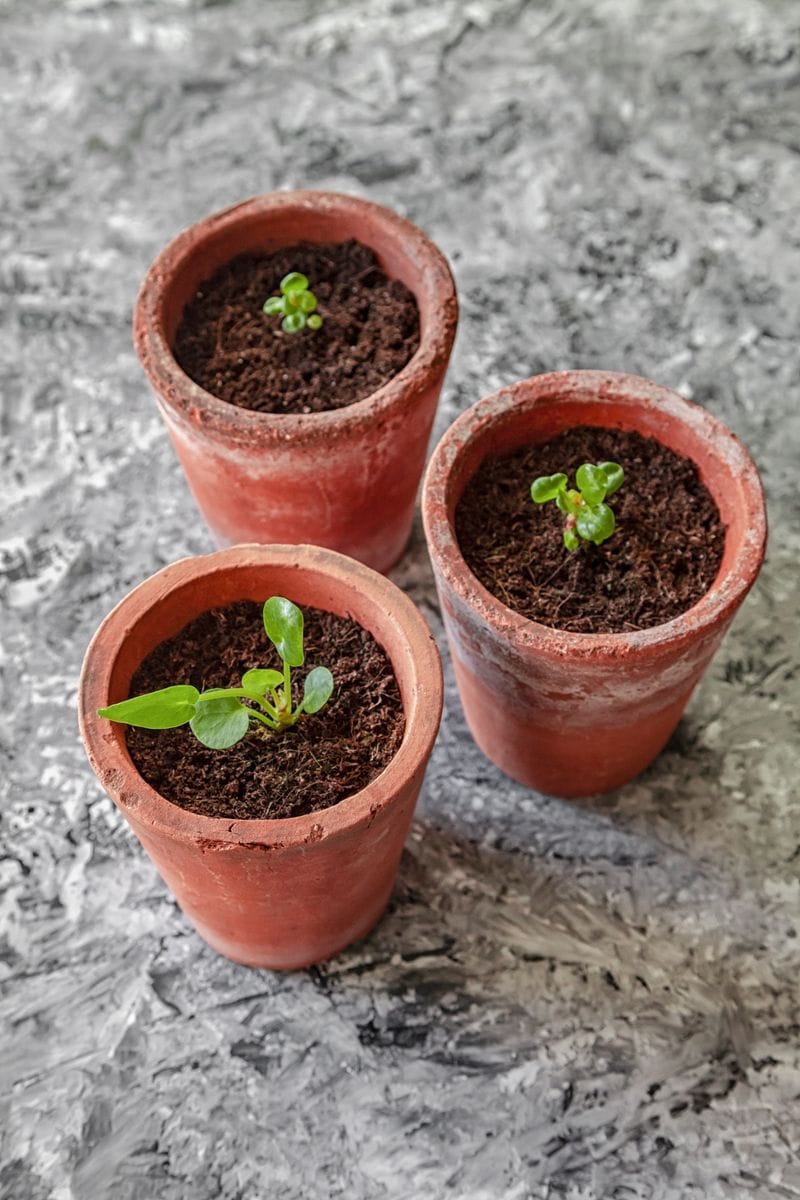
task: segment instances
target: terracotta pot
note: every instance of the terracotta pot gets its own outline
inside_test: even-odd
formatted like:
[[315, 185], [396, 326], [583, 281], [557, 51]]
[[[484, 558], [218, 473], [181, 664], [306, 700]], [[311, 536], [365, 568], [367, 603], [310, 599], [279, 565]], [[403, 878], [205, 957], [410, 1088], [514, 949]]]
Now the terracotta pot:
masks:
[[[423, 488], [423, 517], [462, 704], [473, 736], [486, 755], [514, 779], [556, 796], [573, 797], [604, 792], [629, 781], [649, 764], [669, 739], [689, 698], [761, 568], [766, 542], [766, 513], [758, 473], [744, 445], [711, 414], [669, 390], [641, 378], [599, 371], [575, 371], [534, 376], [481, 400], [456, 419], [435, 450]], [[723, 562], [713, 586], [692, 609], [665, 624], [630, 634], [579, 634], [552, 629], [516, 614], [482, 587], [465, 563], [455, 537], [453, 519], [458, 500], [484, 458], [548, 439], [565, 429], [582, 424], [632, 430], [652, 437], [693, 461], [717, 505], [727, 530]]]
[[[371, 930], [387, 904], [407, 831], [440, 721], [442, 702], [441, 667], [437, 649], [423, 617], [405, 594], [378, 573], [330, 551], [307, 546], [242, 546], [167, 566], [135, 589], [105, 619], [88, 648], [81, 675], [79, 700], [81, 731], [93, 770], [131, 826], [189, 920], [211, 947], [235, 961], [258, 967], [297, 968], [326, 958]], [[406, 728], [401, 747], [383, 772], [365, 788], [336, 805], [311, 815], [277, 820], [225, 820], [188, 812], [165, 799], [140, 778], [127, 753], [124, 727], [96, 717], [96, 709], [127, 697], [132, 674], [150, 651], [207, 609], [245, 599], [261, 602], [272, 594], [283, 594], [300, 604], [354, 617], [385, 648], [395, 672], [405, 708]]]
[[[445, 258], [417, 227], [386, 208], [351, 196], [311, 190], [263, 195], [213, 215], [179, 234], [156, 259], [143, 282], [134, 314], [135, 345], [195, 499], [218, 545], [241, 542], [318, 544], [346, 553], [383, 572], [401, 556], [409, 536], [416, 493], [423, 468], [432, 422], [455, 335], [458, 312], [454, 282]], [[215, 397], [190, 380], [175, 361], [171, 347], [186, 302], [216, 269], [242, 252], [273, 249], [299, 241], [340, 242], [353, 237], [374, 250], [385, 273], [405, 283], [415, 295], [420, 312], [421, 344], [413, 358], [392, 380], [370, 396], [338, 410], [306, 415], [267, 414], [245, 410]]]

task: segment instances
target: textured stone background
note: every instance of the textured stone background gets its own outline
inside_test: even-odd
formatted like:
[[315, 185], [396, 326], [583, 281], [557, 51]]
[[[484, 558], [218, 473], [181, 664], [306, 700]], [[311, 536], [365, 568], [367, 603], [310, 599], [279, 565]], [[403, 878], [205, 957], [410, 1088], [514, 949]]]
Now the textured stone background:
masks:
[[[800, 1002], [797, 622], [798, 309], [800, 300], [800, 12], [795, 0], [439, 0], [230, 0], [5, 0], [0, 4], [3, 206], [0, 215], [3, 507], [0, 523], [4, 774], [0, 829], [0, 1196], [5, 1200], [280, 1200], [458, 1197], [463, 1199], [800, 1197]], [[757, 455], [769, 494], [773, 536], [766, 570], [669, 748], [642, 779], [597, 803], [554, 802], [509, 783], [470, 744], [449, 677], [446, 717], [390, 913], [370, 939], [324, 967], [287, 976], [241, 969], [212, 954], [193, 934], [89, 771], [76, 735], [75, 682], [87, 639], [113, 603], [159, 565], [209, 547], [129, 344], [131, 304], [146, 265], [171, 235], [200, 216], [258, 191], [303, 184], [342, 188], [384, 201], [419, 222], [453, 260], [464, 311], [438, 429], [483, 392], [539, 370], [589, 365], [632, 370], [681, 389], [727, 420]], [[426, 553], [419, 537], [395, 576], [439, 627]]]

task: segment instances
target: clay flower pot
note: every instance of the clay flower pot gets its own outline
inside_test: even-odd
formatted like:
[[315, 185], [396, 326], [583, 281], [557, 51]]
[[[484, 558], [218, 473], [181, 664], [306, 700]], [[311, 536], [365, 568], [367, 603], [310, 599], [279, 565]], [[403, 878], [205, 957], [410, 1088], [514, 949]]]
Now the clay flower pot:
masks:
[[[348, 554], [383, 572], [401, 556], [407, 541], [434, 414], [455, 335], [458, 312], [454, 282], [445, 258], [417, 227], [386, 208], [351, 196], [317, 191], [297, 191], [263, 195], [208, 217], [178, 235], [156, 259], [143, 282], [134, 313], [135, 345], [195, 499], [218, 545], [241, 542], [318, 544]], [[304, 415], [271, 414], [245, 410], [215, 397], [193, 382], [178, 366], [171, 349], [185, 303], [217, 268], [243, 252], [274, 249], [300, 241], [341, 242], [353, 237], [374, 250], [384, 273], [403, 282], [415, 295], [420, 315], [421, 339], [418, 351], [397, 375], [370, 396], [338, 410]]]
[[[423, 617], [406, 595], [382, 576], [336, 553], [307, 546], [242, 546], [169, 565], [132, 591], [104, 620], [87, 650], [80, 683], [79, 704], [81, 731], [91, 765], [198, 932], [214, 949], [238, 962], [260, 967], [295, 968], [325, 959], [371, 930], [386, 906], [419, 790], [440, 722], [442, 702], [441, 667], [437, 649]], [[310, 815], [278, 820], [226, 820], [199, 815], [172, 804], [145, 783], [129, 760], [123, 726], [96, 717], [96, 708], [127, 698], [131, 677], [145, 655], [207, 609], [245, 599], [261, 602], [272, 594], [287, 595], [299, 604], [354, 617], [384, 648], [395, 670], [405, 710], [406, 728], [401, 747], [385, 769], [367, 787], [338, 804]]]
[[[436, 448], [426, 476], [423, 497], [423, 516], [461, 701], [473, 736], [486, 755], [515, 780], [564, 798], [601, 793], [628, 782], [655, 758], [673, 731], [688, 700], [760, 570], [766, 543], [766, 512], [757, 470], [743, 444], [708, 412], [667, 389], [635, 376], [595, 371], [571, 371], [530, 378], [479, 401], [457, 419]], [[636, 431], [693, 460], [716, 503], [727, 530], [723, 560], [715, 584], [689, 611], [664, 624], [632, 633], [578, 634], [550, 628], [514, 613], [480, 584], [463, 560], [454, 533], [454, 510], [465, 487], [485, 457], [551, 438], [569, 427], [586, 424]]]

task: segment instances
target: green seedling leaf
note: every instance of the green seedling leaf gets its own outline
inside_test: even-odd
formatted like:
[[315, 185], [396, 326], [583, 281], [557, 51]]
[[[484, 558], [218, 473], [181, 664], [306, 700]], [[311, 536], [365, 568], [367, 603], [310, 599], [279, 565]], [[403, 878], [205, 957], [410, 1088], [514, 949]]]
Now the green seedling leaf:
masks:
[[265, 630], [269, 639], [275, 647], [284, 663], [292, 667], [301, 666], [304, 662], [303, 637], [304, 620], [302, 611], [294, 604], [286, 598], [275, 596], [267, 600], [264, 606], [263, 615]]
[[601, 503], [605, 498], [607, 487], [605, 472], [598, 467], [591, 464], [586, 463], [579, 467], [576, 473], [576, 482], [581, 494], [587, 505], [593, 506]]
[[613, 534], [615, 527], [614, 513], [608, 505], [601, 503], [593, 507], [585, 506], [578, 515], [576, 521], [576, 528], [581, 537], [598, 545], [606, 540]]
[[281, 323], [281, 327], [285, 333], [297, 333], [305, 327], [306, 323], [306, 318], [304, 314], [300, 312], [289, 312], [283, 319]]
[[333, 677], [329, 669], [325, 667], [318, 667], [310, 671], [305, 680], [302, 707], [309, 714], [317, 713], [325, 704], [331, 696], [334, 685]]
[[298, 309], [307, 314], [313, 313], [317, 306], [317, 300], [313, 293], [309, 291], [305, 291], [296, 294], [295, 301]]
[[575, 515], [582, 505], [582, 499], [579, 492], [572, 489], [564, 489], [556, 496], [556, 504], [560, 511], [568, 515]]
[[285, 296], [293, 293], [305, 291], [309, 286], [309, 280], [305, 275], [299, 272], [291, 272], [282, 278], [280, 285], [280, 290]]
[[164, 729], [175, 728], [185, 724], [193, 717], [199, 693], [195, 687], [188, 685], [176, 685], [138, 696], [98, 710], [98, 715], [110, 720], [142, 728], [155, 729]]
[[531, 486], [531, 496], [538, 503], [553, 498], [559, 510], [568, 517], [563, 533], [564, 544], [569, 551], [578, 550], [582, 539], [599, 546], [615, 532], [615, 519], [613, 511], [605, 502], [606, 497], [617, 491], [624, 479], [623, 467], [611, 462], [603, 462], [598, 464], [584, 463], [577, 469], [575, 477], [580, 491], [567, 487], [567, 476], [561, 473], [536, 479]]
[[559, 494], [565, 487], [567, 483], [567, 476], [561, 472], [550, 476], [539, 477], [531, 484], [531, 497], [535, 503], [544, 503], [557, 498]]
[[317, 713], [330, 698], [334, 687], [333, 676], [327, 667], [318, 667], [309, 672], [304, 682], [303, 701], [294, 708], [291, 704], [291, 668], [304, 665], [304, 617], [300, 608], [284, 597], [273, 596], [264, 604], [263, 617], [265, 632], [283, 660], [283, 670], [254, 668], [243, 674], [240, 687], [211, 688], [201, 693], [192, 685], [177, 685], [126, 700], [98, 711], [99, 715], [109, 720], [150, 729], [167, 729], [189, 724], [195, 737], [208, 748], [221, 751], [235, 745], [248, 733], [252, 720], [276, 733], [293, 725], [305, 714]]
[[280, 671], [269, 669], [252, 669], [245, 673], [241, 680], [243, 688], [263, 696], [269, 690], [281, 686], [283, 682], [283, 676]]
[[295, 271], [287, 274], [280, 282], [281, 296], [270, 297], [263, 305], [263, 311], [269, 316], [284, 315], [280, 326], [284, 332], [292, 334], [298, 333], [307, 326], [314, 331], [322, 326], [322, 317], [309, 315], [315, 312], [318, 302], [313, 292], [309, 290], [309, 280], [304, 274]]
[[209, 700], [200, 705], [190, 722], [191, 729], [200, 742], [212, 749], [227, 749], [239, 742], [249, 730], [249, 710], [237, 698], [229, 697]]
[[616, 492], [624, 481], [624, 470], [620, 465], [612, 462], [601, 462], [597, 468], [604, 473], [606, 480], [606, 497], [610, 496]]

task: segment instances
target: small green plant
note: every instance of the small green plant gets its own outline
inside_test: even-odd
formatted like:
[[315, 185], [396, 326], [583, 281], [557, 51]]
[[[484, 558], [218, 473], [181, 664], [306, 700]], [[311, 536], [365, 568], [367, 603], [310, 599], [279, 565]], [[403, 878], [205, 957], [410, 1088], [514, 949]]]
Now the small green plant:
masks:
[[248, 731], [252, 720], [274, 732], [294, 725], [301, 715], [317, 713], [332, 695], [334, 683], [330, 669], [316, 666], [305, 678], [302, 701], [294, 708], [292, 704], [291, 669], [304, 665], [303, 613], [296, 605], [283, 597], [273, 596], [263, 606], [263, 620], [266, 633], [282, 660], [283, 670], [253, 668], [245, 673], [238, 688], [215, 688], [202, 692], [190, 685], [176, 685], [141, 695], [99, 710], [97, 715], [116, 722], [151, 729], [169, 729], [188, 724], [199, 741], [213, 749], [226, 749], [238, 743]]
[[586, 463], [579, 467], [576, 473], [577, 490], [567, 488], [568, 476], [562, 473], [537, 478], [531, 485], [531, 495], [534, 502], [539, 504], [554, 500], [560, 510], [567, 518], [563, 536], [565, 547], [571, 551], [578, 550], [582, 540], [599, 545], [611, 537], [615, 529], [615, 519], [613, 511], [604, 501], [619, 489], [624, 479], [624, 469], [616, 463], [603, 462], [596, 465]]
[[317, 307], [317, 298], [309, 288], [309, 280], [304, 274], [295, 271], [286, 275], [280, 282], [280, 296], [273, 296], [264, 301], [263, 310], [267, 316], [283, 315], [281, 327], [285, 333], [297, 333], [307, 326], [314, 331], [322, 326], [322, 317], [315, 311]]

